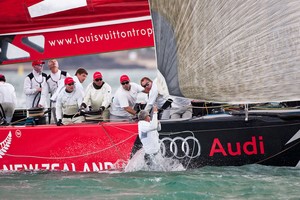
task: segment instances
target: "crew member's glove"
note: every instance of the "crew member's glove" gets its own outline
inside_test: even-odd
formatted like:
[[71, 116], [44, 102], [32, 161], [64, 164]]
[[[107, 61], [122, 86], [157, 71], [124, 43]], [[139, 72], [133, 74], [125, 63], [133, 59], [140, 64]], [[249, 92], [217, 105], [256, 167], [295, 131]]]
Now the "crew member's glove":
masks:
[[62, 123], [62, 119], [59, 119], [56, 124], [57, 124], [57, 126], [65, 125]]
[[83, 116], [85, 114], [85, 110], [81, 108], [77, 111], [79, 112], [74, 116]]
[[140, 111], [141, 110], [137, 110], [135, 114], [132, 118], [133, 122], [134, 121], [138, 120], [138, 115]]
[[0, 126], [4, 125], [3, 126], [9, 125], [8, 124], [5, 118], [0, 118]]
[[146, 104], [140, 103], [136, 103], [134, 107], [134, 111], [135, 109], [137, 113], [144, 109], [146, 106]]
[[100, 106], [100, 110], [102, 110], [102, 113], [105, 109], [105, 107], [104, 106]]
[[171, 105], [173, 101], [172, 99], [168, 99], [163, 105], [163, 106], [160, 108], [164, 110], [170, 107], [171, 107]]
[[158, 113], [157, 113], [159, 121], [162, 117], [162, 116], [164, 109], [160, 108], [159, 110], [158, 108]]
[[133, 115], [131, 119], [134, 121], [138, 120], [138, 114], [135, 114], [134, 117]]
[[88, 107], [87, 106], [85, 103], [83, 103], [80, 105], [80, 109], [84, 109]]

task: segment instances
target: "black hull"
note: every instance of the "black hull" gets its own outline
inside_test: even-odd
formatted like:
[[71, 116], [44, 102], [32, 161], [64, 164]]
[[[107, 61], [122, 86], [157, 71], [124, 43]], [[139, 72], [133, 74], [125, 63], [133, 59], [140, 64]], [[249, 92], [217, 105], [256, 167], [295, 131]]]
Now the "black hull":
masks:
[[[276, 117], [260, 116], [251, 116], [247, 122], [243, 116], [231, 116], [229, 117], [222, 117], [210, 119], [197, 119], [185, 121], [162, 122], [162, 129], [160, 132], [160, 138], [162, 141], [162, 152], [164, 156], [179, 159], [182, 164], [187, 168], [199, 168], [207, 165], [214, 166], [237, 166], [249, 164], [257, 164], [277, 166], [297, 166], [300, 160], [300, 119], [294, 118], [290, 118], [284, 119]], [[140, 145], [135, 146], [140, 148]]]

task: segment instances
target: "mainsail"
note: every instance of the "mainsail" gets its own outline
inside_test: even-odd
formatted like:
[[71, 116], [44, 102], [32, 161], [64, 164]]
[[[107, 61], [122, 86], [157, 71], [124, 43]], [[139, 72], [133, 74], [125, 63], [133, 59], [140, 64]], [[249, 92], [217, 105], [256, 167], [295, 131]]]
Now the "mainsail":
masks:
[[151, 11], [154, 27], [158, 67], [165, 78], [169, 88], [170, 94], [197, 99], [203, 99], [216, 102], [241, 103], [270, 102], [293, 101], [300, 99], [300, 2], [292, 0], [270, 0], [266, 1], [252, 0], [200, 0], [150, 0]]

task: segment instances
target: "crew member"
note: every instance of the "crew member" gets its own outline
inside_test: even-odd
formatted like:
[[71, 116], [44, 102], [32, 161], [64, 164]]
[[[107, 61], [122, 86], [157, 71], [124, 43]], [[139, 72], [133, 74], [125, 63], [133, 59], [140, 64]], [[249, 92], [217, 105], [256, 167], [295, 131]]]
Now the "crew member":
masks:
[[170, 110], [170, 119], [176, 119], [183, 118], [188, 119], [192, 118], [192, 114], [193, 114], [191, 102], [192, 102], [190, 99], [182, 97], [174, 97], [173, 95], [172, 99], [173, 99], [172, 107]]
[[111, 101], [111, 87], [108, 83], [104, 82], [101, 72], [95, 72], [93, 75], [93, 82], [88, 85], [85, 94], [83, 102], [81, 107], [85, 108], [83, 109], [89, 108], [93, 111], [101, 110], [102, 114], [102, 119], [104, 120], [108, 120], [109, 118], [109, 111], [108, 109], [110, 105]]
[[110, 120], [130, 120], [135, 116], [137, 115], [137, 111], [133, 109], [135, 104], [136, 104], [137, 98], [139, 92], [145, 92], [144, 88], [139, 85], [135, 83], [130, 81], [129, 77], [126, 75], [122, 75], [120, 78], [120, 83], [121, 85], [116, 92], [111, 105], [110, 114]]
[[[47, 89], [47, 95], [48, 93], [50, 94], [50, 98], [52, 97], [58, 88], [62, 88], [64, 85], [64, 80], [66, 77], [70, 77], [70, 76], [66, 71], [62, 71], [59, 69], [59, 65], [57, 60], [56, 59], [52, 59], [48, 61], [48, 66], [50, 70], [50, 74], [48, 75], [46, 79], [48, 87], [46, 87]], [[55, 123], [57, 123], [55, 108], [55, 101], [50, 101], [50, 105], [54, 119]]]
[[6, 125], [8, 122], [8, 124], [11, 122], [17, 101], [16, 96], [15, 90], [14, 86], [9, 83], [6, 82], [6, 79], [4, 75], [0, 73], [0, 112], [2, 116], [0, 116], [3, 119], [0, 119], [2, 124]]
[[76, 89], [78, 89], [82, 94], [83, 97], [85, 94], [85, 92], [82, 84], [83, 84], [86, 79], [88, 75], [88, 72], [83, 68], [78, 68], [76, 72], [75, 71], [75, 76], [73, 76], [73, 78], [76, 84]]
[[44, 89], [49, 86], [47, 86], [46, 79], [47, 75], [46, 74], [42, 72], [45, 62], [41, 60], [37, 60], [32, 62], [32, 65], [33, 69], [31, 73], [27, 75], [24, 81], [24, 92], [26, 96], [26, 108], [41, 107], [47, 107], [46, 99], [47, 95], [47, 89]]
[[170, 108], [173, 101], [170, 97], [169, 94], [168, 89], [167, 87], [163, 87], [162, 83], [159, 88], [158, 85], [158, 81], [157, 77], [153, 82], [150, 78], [146, 77], [143, 77], [140, 82], [141, 86], [145, 88], [146, 93], [148, 93], [148, 98], [147, 103], [144, 109], [150, 112], [154, 104], [155, 105], [156, 104], [159, 110], [159, 119], [169, 119], [170, 115]]
[[80, 115], [79, 109], [83, 99], [82, 93], [79, 90], [75, 89], [75, 82], [72, 77], [68, 77], [64, 80], [65, 88], [65, 89], [58, 94], [56, 105], [56, 116], [58, 120], [57, 124], [58, 126], [63, 125], [75, 123], [80, 123], [84, 121], [84, 117]]
[[156, 106], [153, 106], [153, 113], [152, 120], [151, 120], [149, 112], [145, 110], [140, 111], [138, 115], [139, 122], [138, 123], [138, 129], [139, 137], [142, 143], [144, 148], [145, 154], [144, 158], [147, 165], [151, 165], [152, 162], [154, 157], [159, 153], [160, 147], [159, 136], [158, 131], [161, 130], [161, 126], [159, 121], [158, 120], [158, 111]]
[[[73, 76], [73, 80], [74, 80], [76, 84], [75, 85], [76, 90], [79, 90], [82, 94], [83, 97], [84, 95], [84, 89], [82, 83], [86, 80], [88, 73], [84, 68], [78, 68], [76, 72], [75, 71], [75, 76]], [[51, 100], [51, 101], [55, 102], [56, 101], [59, 94], [62, 90], [63, 90], [64, 86], [63, 84], [60, 84], [55, 93], [52, 95]]]

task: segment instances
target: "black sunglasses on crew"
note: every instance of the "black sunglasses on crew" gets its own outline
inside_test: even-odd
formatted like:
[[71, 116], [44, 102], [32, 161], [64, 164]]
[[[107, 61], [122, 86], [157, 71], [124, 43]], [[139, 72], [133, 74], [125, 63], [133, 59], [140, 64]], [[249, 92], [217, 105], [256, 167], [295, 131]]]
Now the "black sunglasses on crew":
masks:
[[97, 81], [95, 82], [102, 81], [102, 78], [99, 78], [94, 80]]
[[75, 84], [73, 83], [71, 83], [66, 85], [71, 86]]
[[123, 82], [121, 83], [122, 85], [129, 84], [129, 81], [125, 81], [127, 82]]
[[149, 86], [149, 82], [148, 82], [144, 85], [141, 86], [145, 88], [148, 86]]

